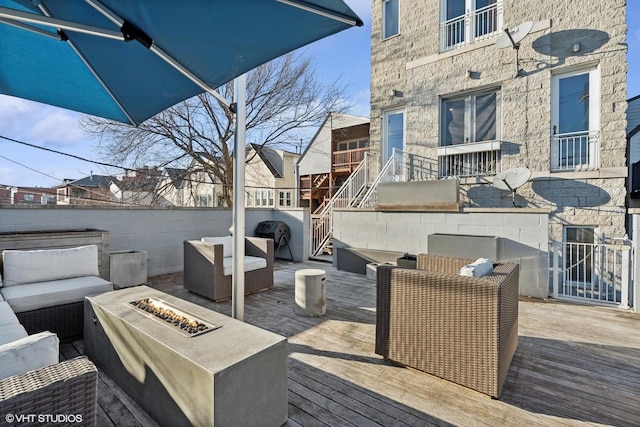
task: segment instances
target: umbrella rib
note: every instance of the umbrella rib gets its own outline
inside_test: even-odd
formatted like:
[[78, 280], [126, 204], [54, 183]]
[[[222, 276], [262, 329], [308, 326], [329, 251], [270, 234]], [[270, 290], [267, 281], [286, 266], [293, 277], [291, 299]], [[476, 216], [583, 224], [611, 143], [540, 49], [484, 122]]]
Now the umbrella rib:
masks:
[[0, 7], [0, 18], [5, 18], [11, 20], [27, 23], [37, 24], [67, 30], [93, 35], [119, 40], [123, 40], [123, 34], [117, 31], [113, 31], [95, 27], [55, 18], [28, 13], [4, 7]]
[[[71, 47], [78, 57], [85, 65], [89, 71], [93, 74], [96, 79], [108, 94], [121, 111], [127, 118], [131, 124], [136, 125], [136, 123], [116, 97], [106, 84], [96, 72], [72, 41], [67, 38], [62, 39], [69, 43], [70, 48]], [[43, 14], [47, 17], [51, 17], [52, 16], [48, 9], [42, 4], [39, 4], [38, 7]]]
[[358, 18], [354, 17], [321, 7], [302, 0], [276, 0], [279, 2], [294, 7], [331, 19], [353, 26], [362, 26], [363, 22]]
[[0, 22], [20, 29], [28, 31], [47, 37], [52, 38], [56, 40], [63, 40], [59, 33], [52, 33], [44, 30], [40, 28], [35, 27], [10, 19], [0, 18]]
[[[163, 50], [146, 34], [141, 30], [131, 25], [106, 6], [97, 0], [85, 0], [85, 2], [112, 22], [120, 27], [127, 39], [133, 38], [137, 40], [160, 58], [202, 89], [213, 96], [224, 105], [229, 106], [229, 102], [223, 97], [213, 88], [185, 67], [168, 53]], [[134, 30], [136, 34], [129, 34], [129, 30]]]

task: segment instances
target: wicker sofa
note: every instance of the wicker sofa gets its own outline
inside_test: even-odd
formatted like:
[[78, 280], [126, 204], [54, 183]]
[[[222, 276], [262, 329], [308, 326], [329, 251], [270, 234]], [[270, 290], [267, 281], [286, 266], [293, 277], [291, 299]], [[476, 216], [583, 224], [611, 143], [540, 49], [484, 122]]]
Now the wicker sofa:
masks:
[[[0, 380], [0, 413], [8, 425], [13, 424], [8, 417], [14, 416], [33, 417], [20, 420], [16, 418], [16, 424], [33, 425], [66, 425], [95, 426], [97, 419], [97, 394], [98, 372], [94, 364], [84, 356], [54, 364]], [[64, 418], [51, 419], [37, 418], [47, 416]]]
[[28, 334], [49, 331], [56, 333], [60, 340], [65, 341], [81, 337], [83, 333], [83, 309], [85, 296], [110, 291], [114, 288], [110, 282], [99, 277], [98, 256], [98, 249], [96, 245], [88, 245], [80, 247], [37, 250], [4, 250], [0, 259], [0, 300], [7, 302]]
[[475, 261], [471, 259], [421, 254], [417, 258], [417, 269], [407, 269], [381, 265], [377, 272], [377, 294], [376, 353], [391, 361], [420, 370], [478, 391], [495, 398], [499, 397], [518, 343], [518, 321], [519, 265], [507, 263], [495, 264], [493, 270], [482, 278], [459, 276], [460, 268]]
[[[203, 238], [203, 240], [184, 240], [184, 288], [192, 292], [216, 301], [229, 299], [232, 295], [231, 254], [231, 235], [223, 238]], [[270, 239], [254, 237], [245, 237], [245, 294], [249, 294], [273, 287], [274, 240]]]

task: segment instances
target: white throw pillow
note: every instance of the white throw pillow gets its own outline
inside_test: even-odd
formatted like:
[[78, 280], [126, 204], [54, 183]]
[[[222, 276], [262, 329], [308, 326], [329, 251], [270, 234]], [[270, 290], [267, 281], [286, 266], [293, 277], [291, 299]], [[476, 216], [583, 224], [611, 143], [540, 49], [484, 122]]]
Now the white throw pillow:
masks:
[[231, 257], [233, 254], [232, 250], [233, 236], [225, 236], [223, 237], [202, 237], [202, 241], [207, 243], [218, 244], [223, 244], [223, 257]]
[[491, 272], [493, 268], [493, 262], [486, 258], [480, 258], [475, 261], [462, 267], [459, 273], [460, 276], [476, 277], [477, 278], [482, 277]]
[[46, 331], [36, 334], [34, 334], [0, 346], [0, 380], [16, 375], [23, 374], [30, 371], [54, 364], [59, 363], [59, 340], [55, 333]]

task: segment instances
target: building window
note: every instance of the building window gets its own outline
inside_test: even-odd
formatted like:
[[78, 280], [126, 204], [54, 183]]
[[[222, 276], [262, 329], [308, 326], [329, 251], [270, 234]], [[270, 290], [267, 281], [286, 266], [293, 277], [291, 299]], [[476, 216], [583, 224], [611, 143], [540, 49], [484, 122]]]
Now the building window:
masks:
[[255, 194], [255, 206], [260, 207], [274, 206], [274, 190], [256, 190], [254, 194]]
[[198, 195], [198, 206], [201, 207], [211, 207], [212, 205], [212, 195], [208, 194], [202, 194]]
[[399, 33], [399, 0], [383, 0], [383, 39], [386, 39], [396, 35]]
[[279, 197], [278, 206], [283, 207], [290, 207], [292, 202], [292, 196], [291, 191], [279, 191]]
[[28, 194], [28, 193], [23, 195], [23, 200], [26, 202], [33, 202], [34, 200], [34, 195], [32, 194]]
[[493, 90], [488, 92], [471, 94], [454, 98], [446, 98], [442, 100], [442, 133], [439, 146], [445, 146], [485, 141], [497, 140], [499, 131], [499, 109], [500, 97], [499, 91]]
[[444, 51], [481, 40], [497, 34], [501, 27], [502, 15], [502, 0], [441, 0], [441, 50]]
[[599, 141], [600, 80], [599, 68], [590, 69], [552, 75], [552, 122], [551, 126], [552, 142], [551, 154], [553, 170], [575, 170], [596, 169], [598, 165]]
[[493, 90], [469, 93], [462, 96], [443, 98], [441, 104], [441, 128], [438, 153], [439, 159], [439, 176], [478, 176], [491, 175], [499, 172], [500, 150], [500, 135], [501, 99], [499, 90]]

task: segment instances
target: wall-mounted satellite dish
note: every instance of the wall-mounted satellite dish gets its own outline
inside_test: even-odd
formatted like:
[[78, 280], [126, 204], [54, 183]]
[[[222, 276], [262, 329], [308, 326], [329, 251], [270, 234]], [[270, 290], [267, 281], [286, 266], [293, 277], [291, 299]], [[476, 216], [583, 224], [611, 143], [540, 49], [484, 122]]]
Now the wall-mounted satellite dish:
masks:
[[512, 195], [512, 202], [514, 207], [517, 207], [515, 200], [516, 190], [527, 182], [531, 176], [531, 171], [527, 168], [516, 168], [501, 172], [495, 175], [493, 182], [494, 187], [499, 189], [511, 191]]
[[516, 77], [520, 76], [519, 59], [519, 53], [520, 43], [532, 30], [534, 23], [531, 21], [526, 21], [517, 26], [510, 29], [505, 27], [504, 33], [499, 36], [495, 43], [496, 47], [501, 49], [511, 47], [515, 50], [516, 62]]

